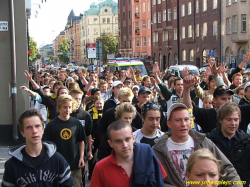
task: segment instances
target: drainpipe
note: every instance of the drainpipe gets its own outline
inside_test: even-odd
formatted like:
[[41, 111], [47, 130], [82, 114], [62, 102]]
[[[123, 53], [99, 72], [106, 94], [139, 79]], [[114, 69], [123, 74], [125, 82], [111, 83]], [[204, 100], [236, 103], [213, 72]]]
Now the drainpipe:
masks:
[[11, 89], [12, 107], [12, 116], [13, 134], [13, 138], [16, 142], [17, 141], [19, 137], [18, 138], [17, 117], [17, 95], [16, 76], [16, 54], [15, 37], [15, 33], [14, 8], [14, 4], [13, 0], [9, 0], [9, 5], [10, 23], [10, 32], [11, 50]]
[[179, 8], [179, 0], [177, 0], [177, 43], [178, 41], [177, 45], [178, 57], [178, 64], [181, 64], [180, 59], [180, 28], [179, 23], [180, 25], [180, 20], [179, 11], [180, 13]]

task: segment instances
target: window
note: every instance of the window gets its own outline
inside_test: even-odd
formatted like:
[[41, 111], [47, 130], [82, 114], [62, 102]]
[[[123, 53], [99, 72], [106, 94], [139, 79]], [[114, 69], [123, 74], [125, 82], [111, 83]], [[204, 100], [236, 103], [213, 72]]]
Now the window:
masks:
[[149, 13], [150, 10], [150, 1], [147, 1], [147, 9]]
[[237, 3], [237, 0], [233, 0], [233, 3]]
[[174, 31], [174, 40], [177, 40], [177, 28], [175, 28]]
[[233, 21], [233, 33], [237, 33], [238, 24], [237, 23], [237, 15], [235, 15], [232, 17]]
[[231, 34], [231, 18], [226, 18], [226, 34]]
[[206, 11], [207, 11], [207, 0], [203, 0], [203, 12]]
[[188, 4], [188, 15], [191, 15], [192, 13], [192, 5], [190, 1]]
[[146, 47], [146, 37], [143, 37], [143, 46]]
[[218, 22], [217, 21], [213, 21], [213, 34], [214, 36], [217, 35], [218, 26]]
[[163, 21], [166, 21], [166, 10], [163, 10]]
[[196, 0], [196, 13], [199, 13], [199, 0]]
[[110, 18], [107, 18], [107, 23], [110, 23]]
[[192, 29], [192, 25], [189, 25], [188, 28], [188, 38], [192, 38], [192, 31], [193, 33]]
[[168, 21], [171, 21], [171, 9], [168, 9]]
[[161, 12], [158, 12], [158, 23], [161, 23]]
[[182, 50], [182, 61], [186, 61], [186, 51], [184, 50]]
[[118, 23], [118, 17], [115, 17], [115, 23]]
[[152, 28], [151, 27], [150, 19], [148, 19], [148, 29]]
[[184, 17], [185, 15], [185, 6], [186, 5], [182, 4], [181, 9], [181, 16]]
[[154, 23], [157, 23], [156, 17], [156, 13], [154, 13]]
[[98, 22], [97, 18], [94, 18], [94, 24], [97, 24]]
[[247, 28], [246, 25], [247, 27], [246, 15], [247, 14], [242, 14], [241, 17], [241, 32], [247, 32]]
[[103, 18], [102, 21], [104, 23], [106, 23], [106, 18]]
[[139, 23], [137, 22], [135, 22], [135, 28], [138, 29], [139, 29]]
[[164, 32], [164, 41], [168, 41], [168, 31], [166, 29]]
[[207, 36], [207, 23], [203, 23], [203, 37]]
[[94, 35], [98, 35], [98, 28], [94, 28]]
[[194, 50], [192, 48], [190, 51], [190, 61], [194, 61]]
[[182, 26], [182, 39], [185, 39], [185, 26]]
[[217, 9], [218, 5], [218, 4], [217, 0], [213, 0], [213, 9]]
[[161, 4], [161, 0], [158, 0], [158, 4]]
[[231, 6], [231, 0], [226, 0], [226, 6]]
[[116, 26], [115, 30], [115, 34], [119, 34], [119, 30]]
[[146, 12], [146, 3], [142, 3], [142, 12]]
[[139, 38], [136, 38], [136, 47], [139, 47]]
[[157, 4], [156, 3], [156, 0], [153, 0], [153, 5]]
[[158, 42], [158, 32], [155, 32], [155, 42]]
[[142, 25], [143, 30], [146, 30], [146, 20], [143, 20]]
[[151, 43], [151, 39], [149, 35], [148, 37], [148, 44], [150, 47]]
[[178, 19], [177, 18], [177, 10], [175, 6], [173, 10], [174, 12], [174, 20]]

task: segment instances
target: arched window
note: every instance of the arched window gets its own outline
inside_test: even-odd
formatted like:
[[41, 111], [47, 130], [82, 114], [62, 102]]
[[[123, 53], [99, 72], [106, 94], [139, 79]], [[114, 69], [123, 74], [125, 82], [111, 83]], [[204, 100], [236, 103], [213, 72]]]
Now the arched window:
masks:
[[182, 61], [186, 61], [186, 50], [182, 50]]
[[190, 51], [190, 61], [194, 61], [194, 50], [192, 48]]

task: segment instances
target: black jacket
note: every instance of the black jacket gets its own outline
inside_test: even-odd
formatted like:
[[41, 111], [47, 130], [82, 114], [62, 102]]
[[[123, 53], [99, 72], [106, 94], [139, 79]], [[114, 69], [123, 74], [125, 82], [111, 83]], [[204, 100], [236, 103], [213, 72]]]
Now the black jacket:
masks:
[[105, 114], [105, 112], [109, 109], [116, 107], [119, 103], [116, 103], [114, 96], [112, 96], [105, 102], [103, 110], [103, 114]]
[[250, 137], [243, 131], [239, 129], [237, 130], [234, 138], [234, 142], [232, 146], [231, 150], [228, 150], [224, 142], [223, 138], [225, 138], [220, 129], [220, 127], [217, 127], [210, 133], [207, 136], [223, 153], [230, 161], [232, 163], [240, 177], [242, 181], [247, 181], [247, 185], [243, 185], [249, 187], [250, 175]]
[[239, 103], [239, 105], [245, 105], [250, 104], [250, 100], [247, 99], [245, 95], [243, 98], [242, 97]]

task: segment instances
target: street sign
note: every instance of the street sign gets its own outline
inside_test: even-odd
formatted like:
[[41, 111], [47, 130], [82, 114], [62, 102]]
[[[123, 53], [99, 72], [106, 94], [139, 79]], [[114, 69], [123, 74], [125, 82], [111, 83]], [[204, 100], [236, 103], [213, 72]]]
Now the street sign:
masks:
[[63, 55], [63, 52], [58, 52], [55, 54], [59, 55]]
[[0, 21], [0, 31], [8, 31], [8, 21]]
[[74, 53], [72, 52], [67, 52], [64, 54], [68, 55], [72, 55]]
[[215, 50], [210, 50], [210, 56], [211, 58], [215, 58]]

